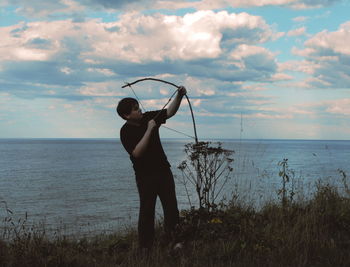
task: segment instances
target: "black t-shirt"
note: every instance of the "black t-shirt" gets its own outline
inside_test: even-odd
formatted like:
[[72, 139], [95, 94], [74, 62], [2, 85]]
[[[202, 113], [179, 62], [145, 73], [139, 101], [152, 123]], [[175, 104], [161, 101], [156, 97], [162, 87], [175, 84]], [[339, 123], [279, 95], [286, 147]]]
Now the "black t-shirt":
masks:
[[[120, 131], [120, 139], [124, 147], [129, 154], [136, 174], [149, 174], [153, 172], [157, 172], [158, 169], [162, 167], [169, 167], [170, 165], [165, 154], [160, 141], [159, 133], [159, 129], [160, 125], [165, 123], [167, 118], [167, 111], [165, 108], [164, 110], [147, 112], [144, 113], [139, 126], [134, 125], [127, 123], [123, 125]], [[146, 131], [148, 126], [148, 122], [154, 118], [157, 125], [157, 127], [153, 132], [149, 143], [144, 154], [140, 157], [136, 158], [132, 156], [132, 152], [144, 135]]]

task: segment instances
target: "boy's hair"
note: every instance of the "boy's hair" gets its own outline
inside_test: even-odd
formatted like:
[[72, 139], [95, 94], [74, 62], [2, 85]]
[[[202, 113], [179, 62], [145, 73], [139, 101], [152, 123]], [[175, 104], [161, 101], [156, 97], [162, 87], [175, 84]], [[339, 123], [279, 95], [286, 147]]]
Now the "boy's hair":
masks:
[[126, 120], [127, 119], [123, 116], [125, 115], [129, 115], [130, 114], [132, 110], [135, 105], [138, 105], [138, 101], [136, 99], [132, 98], [122, 98], [124, 99], [120, 100], [116, 109], [116, 110], [120, 117], [121, 117]]

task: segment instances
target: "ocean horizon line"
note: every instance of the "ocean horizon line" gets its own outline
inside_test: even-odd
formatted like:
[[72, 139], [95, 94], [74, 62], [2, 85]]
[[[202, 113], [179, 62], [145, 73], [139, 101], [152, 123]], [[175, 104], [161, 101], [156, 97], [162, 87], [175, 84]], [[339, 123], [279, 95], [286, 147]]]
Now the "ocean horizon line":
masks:
[[[346, 140], [347, 139], [313, 139], [291, 138], [214, 138], [210, 137], [212, 138], [201, 138], [200, 141], [350, 141], [350, 139]], [[37, 141], [44, 140], [86, 140], [86, 141], [90, 140], [94, 141], [99, 140], [116, 140], [120, 141], [120, 137], [98, 137], [94, 138], [90, 137], [0, 137], [0, 140], [39, 140]], [[165, 140], [177, 140], [181, 141], [190, 140], [192, 139], [186, 138], [163, 137], [160, 139]]]

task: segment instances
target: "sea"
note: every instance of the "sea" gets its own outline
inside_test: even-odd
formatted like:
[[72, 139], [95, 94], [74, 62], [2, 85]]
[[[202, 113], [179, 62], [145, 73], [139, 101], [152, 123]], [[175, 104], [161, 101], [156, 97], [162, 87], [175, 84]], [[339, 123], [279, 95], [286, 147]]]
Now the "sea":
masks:
[[[8, 227], [9, 221], [18, 226], [23, 224], [40, 226], [50, 235], [92, 236], [103, 233], [112, 233], [127, 228], [136, 226], [139, 207], [139, 200], [133, 170], [129, 157], [119, 140], [115, 139], [0, 139], [0, 228]], [[280, 200], [279, 190], [282, 186], [281, 168], [280, 163], [286, 159], [289, 178], [287, 185], [288, 192], [293, 191], [295, 200], [302, 201], [313, 195], [318, 184], [330, 184], [342, 190], [350, 172], [350, 141], [320, 140], [249, 140], [225, 139], [223, 140], [209, 140], [214, 147], [220, 141], [222, 148], [233, 151], [232, 171], [227, 176], [227, 182], [223, 185], [217, 200], [226, 203], [233, 201], [259, 209], [266, 203]], [[187, 157], [184, 148], [190, 139], [163, 139], [162, 142], [175, 178], [177, 197], [180, 210], [199, 205], [193, 185], [186, 178], [178, 167]], [[162, 218], [162, 208], [158, 199], [156, 210], [157, 219]]]

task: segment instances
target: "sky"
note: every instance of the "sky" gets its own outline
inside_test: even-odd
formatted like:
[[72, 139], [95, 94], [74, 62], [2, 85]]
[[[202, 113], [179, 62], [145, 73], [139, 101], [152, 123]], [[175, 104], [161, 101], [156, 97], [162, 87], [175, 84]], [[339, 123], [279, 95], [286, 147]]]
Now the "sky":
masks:
[[[134, 96], [130, 88], [121, 88], [125, 83], [148, 77], [161, 79], [186, 87], [194, 112], [199, 140], [208, 138], [279, 139], [309, 139], [350, 140], [350, 0], [213, 0], [176, 1], [142, 0], [122, 1], [108, 0], [0, 0], [0, 138], [118, 138], [120, 127], [125, 123], [114, 110], [121, 98]], [[159, 82], [146, 81], [136, 84], [132, 87], [146, 111], [160, 109], [168, 100], [176, 88]], [[193, 137], [193, 127], [188, 103], [183, 101], [177, 114], [166, 122], [166, 126]], [[188, 138], [184, 135], [162, 127], [160, 135], [164, 138]]]

